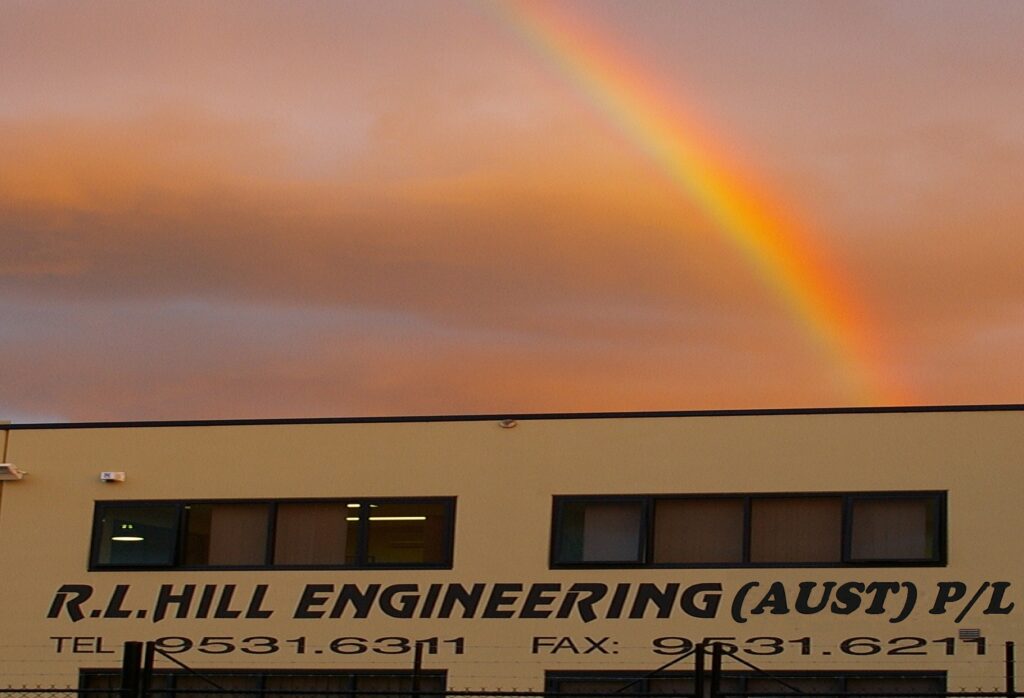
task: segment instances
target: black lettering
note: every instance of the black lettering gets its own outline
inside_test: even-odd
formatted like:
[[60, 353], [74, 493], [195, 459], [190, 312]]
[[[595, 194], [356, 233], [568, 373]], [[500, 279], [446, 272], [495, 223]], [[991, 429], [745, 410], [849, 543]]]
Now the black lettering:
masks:
[[630, 613], [628, 618], [635, 619], [644, 618], [648, 605], [652, 603], [658, 608], [657, 618], [670, 618], [679, 589], [679, 583], [671, 583], [666, 585], [664, 591], [655, 584], [649, 583], [640, 583], [638, 587]]
[[533, 636], [532, 643], [531, 654], [539, 654], [542, 647], [554, 647], [557, 636]]
[[436, 606], [438, 598], [442, 589], [442, 585], [438, 584], [431, 584], [423, 601], [419, 616], [421, 618], [430, 618]]
[[582, 654], [589, 654], [593, 652], [596, 652], [600, 654], [611, 654], [611, 651], [607, 649], [603, 646], [606, 642], [610, 640], [610, 637], [604, 637], [595, 639], [588, 636], [584, 636], [584, 640], [588, 643], [589, 647], [582, 652]]
[[213, 584], [205, 584], [200, 595], [199, 602], [194, 615], [195, 618], [207, 618], [213, 603], [217, 589], [217, 585]]
[[632, 585], [629, 583], [618, 583], [616, 587], [604, 618], [620, 618]]
[[833, 613], [843, 615], [847, 615], [852, 613], [858, 609], [861, 603], [861, 598], [860, 593], [864, 591], [865, 585], [858, 582], [848, 582], [839, 586], [836, 591], [835, 600], [831, 606]]
[[72, 641], [72, 653], [79, 654], [90, 654], [94, 653], [95, 643], [96, 637], [74, 637]]
[[55, 649], [56, 653], [61, 653], [64, 651], [65, 641], [73, 639], [71, 636], [50, 636], [49, 639], [56, 641]]
[[901, 587], [906, 591], [906, 600], [900, 613], [895, 617], [889, 620], [890, 623], [897, 623], [901, 622], [907, 618], [915, 607], [917, 598], [917, 589], [914, 583], [905, 581], [901, 583]]
[[553, 654], [566, 650], [574, 654], [580, 654], [579, 649], [571, 637], [564, 636], [559, 639], [557, 643], [553, 648], [551, 652]]
[[[689, 616], [697, 618], [715, 618], [720, 604], [722, 587], [721, 583], [698, 583], [690, 586], [684, 590], [680, 600], [681, 609]], [[699, 602], [698, 595], [702, 595]]]
[[825, 609], [837, 582], [833, 581], [826, 581], [821, 583], [822, 590], [820, 599], [816, 604], [812, 605], [811, 598], [811, 593], [819, 586], [817, 582], [804, 581], [800, 583], [798, 593], [795, 602], [794, 607], [797, 613], [806, 615], [819, 613]]
[[967, 592], [967, 587], [964, 582], [949, 581], [947, 582], [938, 582], [938, 585], [935, 602], [929, 613], [936, 615], [946, 613], [946, 606], [963, 598]]
[[328, 601], [328, 597], [322, 595], [334, 592], [334, 585], [328, 584], [307, 584], [304, 589], [302, 595], [294, 612], [293, 617], [297, 619], [303, 619], [322, 618], [325, 612], [321, 610], [313, 610], [314, 607], [323, 606]]
[[602, 583], [576, 583], [571, 586], [555, 616], [559, 618], [568, 618], [574, 606], [578, 609], [579, 615], [584, 622], [591, 622], [597, 617], [593, 609], [594, 605], [607, 594], [607, 585]]
[[539, 608], [553, 604], [556, 599], [554, 595], [561, 589], [561, 585], [556, 583], [533, 583], [530, 588], [518, 617], [523, 618], [548, 618], [554, 610]]
[[764, 613], [767, 608], [772, 615], [788, 614], [789, 611], [785, 587], [782, 582], [776, 581], [771, 584], [767, 592], [759, 603], [751, 609], [750, 615], [759, 615]]
[[898, 582], [893, 581], [891, 582], [871, 582], [866, 587], [866, 593], [874, 593], [871, 603], [865, 611], [866, 614], [879, 615], [885, 613], [885, 602], [887, 595], [891, 592], [897, 592], [900, 587]]
[[[388, 616], [399, 618], [412, 618], [419, 598], [415, 595], [418, 590], [418, 584], [396, 584], [387, 586], [380, 596], [380, 608]], [[398, 596], [398, 605], [394, 604]]]
[[758, 582], [752, 581], [743, 585], [737, 593], [733, 600], [731, 607], [731, 613], [733, 620], [737, 623], [746, 623], [747, 619], [742, 616], [743, 605], [749, 592], [760, 585]]
[[80, 606], [91, 597], [94, 591], [92, 585], [85, 585], [65, 584], [58, 588], [46, 618], [58, 618], [62, 609], [66, 609], [69, 617], [74, 623], [79, 621], [86, 616]]
[[450, 584], [446, 590], [438, 617], [443, 618], [450, 618], [455, 605], [459, 604], [462, 608], [462, 618], [474, 618], [485, 588], [485, 584], [472, 584], [471, 590], [467, 590], [462, 584]]
[[132, 611], [123, 609], [122, 605], [129, 589], [129, 585], [120, 584], [115, 586], [103, 615], [104, 618], [123, 618], [130, 617]]
[[1013, 609], [1015, 605], [1012, 601], [1007, 605], [1002, 605], [1004, 595], [1012, 583], [1004, 581], [991, 582], [992, 593], [989, 604], [983, 612], [983, 614], [1009, 614]]
[[177, 607], [175, 613], [176, 618], [186, 618], [196, 589], [196, 584], [183, 584], [181, 593], [174, 593], [174, 585], [165, 584], [160, 586], [153, 616], [153, 623], [157, 622], [166, 617], [169, 607], [173, 605]]
[[237, 585], [233, 584], [227, 584], [223, 586], [217, 606], [214, 613], [214, 618], [221, 619], [227, 619], [236, 618], [241, 615], [241, 610], [230, 609], [230, 605]]
[[503, 609], [502, 606], [507, 606], [515, 603], [518, 598], [517, 595], [508, 595], [517, 592], [521, 592], [523, 588], [523, 584], [507, 583], [495, 583], [492, 588], [482, 616], [484, 618], [509, 618], [515, 616], [515, 611], [511, 609]]
[[253, 593], [245, 613], [245, 618], [250, 619], [263, 619], [268, 618], [272, 615], [273, 611], [260, 608], [267, 592], [269, 584], [258, 584], [254, 589]]
[[364, 618], [368, 617], [375, 599], [381, 588], [380, 584], [369, 584], [365, 591], [361, 591], [356, 584], [346, 584], [341, 587], [333, 609], [330, 613], [330, 618], [340, 618], [349, 603], [355, 607], [354, 618]]

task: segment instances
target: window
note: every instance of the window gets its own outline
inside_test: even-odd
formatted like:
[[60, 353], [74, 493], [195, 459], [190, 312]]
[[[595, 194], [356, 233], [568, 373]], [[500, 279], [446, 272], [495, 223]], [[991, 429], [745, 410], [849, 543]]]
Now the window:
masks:
[[560, 546], [563, 561], [570, 562], [600, 561], [605, 562], [640, 562], [643, 550], [641, 537], [643, 510], [642, 503], [634, 501], [621, 501], [601, 502], [569, 501], [561, 508]]
[[557, 567], [615, 567], [648, 566], [661, 567], [937, 565], [944, 564], [945, 494], [941, 492], [897, 492], [889, 493], [760, 494], [740, 495], [655, 495], [555, 497], [551, 563]]
[[[186, 698], [254, 698], [270, 694], [278, 698], [378, 698], [401, 698], [414, 695], [414, 688], [425, 693], [442, 693], [446, 688], [446, 675], [444, 671], [425, 671], [418, 675], [415, 688], [412, 673], [407, 671], [351, 671], [347, 672], [305, 671], [300, 673], [271, 671], [263, 672], [246, 672], [202, 669], [202, 676], [178, 671], [154, 670], [148, 693], [163, 698], [179, 696]], [[109, 670], [85, 670], [80, 673], [80, 688], [93, 698], [121, 698], [120, 675]]]
[[[802, 693], [837, 696], [862, 693], [893, 696], [921, 694], [940, 694], [946, 691], [946, 675], [939, 673], [913, 672], [869, 672], [853, 674], [826, 672], [788, 672], [774, 675]], [[648, 673], [616, 672], [547, 672], [548, 692], [553, 694], [600, 695], [656, 695], [693, 696], [695, 686], [692, 672], [667, 672], [651, 677]], [[773, 679], [751, 673], [726, 672], [721, 676], [720, 689], [721, 693], [749, 696], [787, 694], [796, 692]]]
[[152, 502], [98, 502], [95, 509], [91, 569], [296, 568], [443, 568], [451, 566], [454, 529], [454, 498], [447, 498], [392, 499]]

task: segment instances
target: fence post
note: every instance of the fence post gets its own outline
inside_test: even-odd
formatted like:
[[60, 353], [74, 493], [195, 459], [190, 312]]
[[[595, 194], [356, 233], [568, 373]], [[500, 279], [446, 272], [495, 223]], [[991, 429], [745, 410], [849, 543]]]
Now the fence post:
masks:
[[123, 648], [120, 692], [121, 698], [139, 698], [140, 680], [143, 643], [135, 641], [124, 642]]
[[695, 659], [694, 676], [694, 693], [697, 698], [705, 698], [705, 683], [704, 679], [705, 659], [705, 647], [703, 643], [697, 643], [694, 655]]
[[412, 675], [411, 679], [412, 689], [412, 698], [419, 698], [421, 691], [421, 677], [423, 653], [423, 643], [419, 642], [414, 642], [414, 658]]
[[146, 641], [144, 649], [144, 655], [140, 680], [140, 688], [139, 695], [143, 698], [147, 698], [148, 692], [151, 686], [153, 670], [155, 658], [156, 643], [152, 641]]
[[1007, 698], [1016, 698], [1015, 677], [1015, 647], [1013, 641], [1007, 641], [1005, 647], [1005, 654], [1006, 674], [1005, 678], [1006, 684], [1006, 694]]
[[710, 680], [710, 698], [718, 698], [720, 691], [720, 683], [722, 667], [723, 647], [721, 643], [714, 643], [712, 647], [711, 671]]

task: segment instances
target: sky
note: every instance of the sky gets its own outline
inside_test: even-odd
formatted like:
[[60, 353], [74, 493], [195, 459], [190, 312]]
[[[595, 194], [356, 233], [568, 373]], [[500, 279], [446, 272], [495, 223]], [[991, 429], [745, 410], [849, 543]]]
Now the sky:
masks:
[[1024, 392], [1024, 2], [803, 2], [549, 0], [544, 3], [455, 0], [150, 2], [0, 0], [0, 417], [14, 422], [305, 417], [1021, 403]]

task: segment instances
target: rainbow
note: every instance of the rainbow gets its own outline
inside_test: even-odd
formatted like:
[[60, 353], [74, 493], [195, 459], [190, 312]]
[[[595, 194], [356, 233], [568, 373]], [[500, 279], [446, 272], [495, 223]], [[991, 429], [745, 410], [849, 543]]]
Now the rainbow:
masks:
[[858, 404], [896, 403], [904, 401], [891, 380], [884, 379], [882, 353], [874, 339], [867, 313], [842, 280], [842, 271], [776, 198], [764, 196], [748, 174], [735, 167], [692, 116], [683, 114], [655, 91], [649, 76], [634, 68], [606, 42], [544, 0], [495, 0], [490, 6], [506, 25], [510, 26], [578, 88], [628, 140], [645, 153], [674, 186], [694, 202], [724, 238], [747, 260], [748, 264], [782, 302], [815, 344], [830, 357], [843, 391]]

